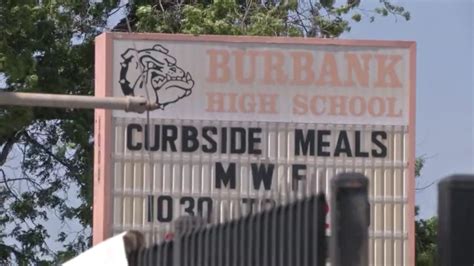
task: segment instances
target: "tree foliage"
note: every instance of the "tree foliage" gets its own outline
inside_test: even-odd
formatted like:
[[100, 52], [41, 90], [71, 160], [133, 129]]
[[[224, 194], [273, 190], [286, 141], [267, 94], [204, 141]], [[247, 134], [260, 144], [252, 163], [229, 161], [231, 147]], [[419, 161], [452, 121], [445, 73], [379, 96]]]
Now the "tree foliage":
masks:
[[[10, 107], [0, 109], [0, 232], [0, 264], [10, 264], [14, 262], [21, 265], [43, 264], [65, 255], [72, 255], [88, 246], [90, 242], [89, 230], [91, 222], [92, 176], [92, 134], [93, 112], [69, 109], [17, 108]], [[94, 38], [106, 24], [106, 14], [110, 8], [103, 4], [87, 5], [80, 1], [38, 1], [2, 1], [0, 8], [0, 72], [3, 77], [2, 86], [6, 91], [27, 92], [36, 92], [89, 95], [93, 94], [93, 44]], [[66, 227], [73, 220], [85, 229], [78, 232], [71, 232]], [[52, 218], [58, 225], [56, 230], [47, 230], [48, 222]], [[64, 250], [58, 251], [50, 245], [58, 246], [55, 242], [62, 243]]]
[[[418, 219], [415, 223], [416, 241], [415, 245], [416, 255], [416, 266], [432, 266], [436, 265], [435, 260], [437, 252], [437, 233], [438, 221], [437, 217], [432, 217], [428, 219]], [[418, 215], [418, 208], [416, 211], [416, 215]]]
[[[77, 95], [93, 95], [94, 38], [103, 31], [127, 31], [206, 34], [329, 37], [337, 37], [350, 29], [350, 24], [365, 19], [374, 21], [375, 17], [392, 15], [409, 20], [409, 13], [401, 7], [393, 4], [388, 0], [379, 0], [377, 7], [371, 11], [360, 8], [360, 0], [350, 0], [339, 4], [331, 0], [310, 1], [288, 0], [284, 2], [273, 0], [263, 1], [241, 0], [136, 0], [122, 6], [119, 1], [17, 0], [0, 0], [0, 87], [7, 91], [54, 93]], [[0, 264], [53, 264], [71, 257], [87, 248], [91, 243], [90, 232], [92, 217], [92, 182], [93, 112], [81, 110], [7, 107], [0, 110]], [[78, 224], [82, 229], [74, 233], [69, 224]], [[54, 228], [48, 228], [48, 223], [55, 224]]]
[[[436, 261], [435, 260], [437, 252], [437, 235], [438, 221], [437, 217], [432, 217], [428, 219], [417, 219], [415, 222], [415, 239], [416, 265], [421, 266], [434, 266]], [[415, 176], [420, 177], [422, 168], [424, 167], [425, 161], [425, 157], [420, 157], [416, 159], [415, 172]], [[418, 205], [415, 209], [415, 215], [418, 216], [419, 212]]]
[[394, 5], [387, 0], [379, 0], [380, 5], [371, 10], [359, 8], [361, 0], [350, 0], [337, 6], [334, 0], [306, 1], [291, 0], [279, 1], [273, 0], [263, 1], [241, 0], [203, 0], [179, 3], [164, 1], [141, 1], [144, 5], [135, 5], [132, 9], [132, 23], [134, 27], [129, 28], [134, 31], [203, 34], [248, 35], [283, 36], [332, 37], [338, 37], [344, 32], [350, 30], [350, 21], [359, 22], [364, 17], [371, 21], [375, 20], [376, 15], [385, 16], [391, 15], [400, 16], [407, 20], [410, 20], [410, 13], [400, 6]]

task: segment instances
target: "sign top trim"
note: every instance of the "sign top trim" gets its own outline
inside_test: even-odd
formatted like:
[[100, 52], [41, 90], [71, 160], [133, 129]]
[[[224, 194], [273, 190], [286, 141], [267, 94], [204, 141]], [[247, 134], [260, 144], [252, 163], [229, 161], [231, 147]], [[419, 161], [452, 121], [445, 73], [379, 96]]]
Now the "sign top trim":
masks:
[[145, 41], [150, 40], [177, 41], [215, 42], [238, 43], [258, 43], [281, 44], [319, 45], [351, 46], [368, 47], [406, 48], [411, 49], [416, 49], [416, 41], [404, 41], [382, 40], [359, 40], [337, 39], [310, 38], [304, 37], [276, 37], [254, 36], [239, 36], [217, 35], [200, 35], [178, 34], [148, 33], [103, 33], [102, 35], [117, 40], [138, 40]]

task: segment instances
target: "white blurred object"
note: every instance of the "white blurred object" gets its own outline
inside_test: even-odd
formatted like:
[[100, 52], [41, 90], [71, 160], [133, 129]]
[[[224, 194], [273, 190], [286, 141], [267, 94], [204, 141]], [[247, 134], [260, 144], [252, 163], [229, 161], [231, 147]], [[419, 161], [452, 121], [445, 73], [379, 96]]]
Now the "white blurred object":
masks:
[[127, 259], [124, 237], [128, 232], [124, 232], [119, 234], [100, 243], [74, 258], [68, 261], [63, 264], [65, 266], [84, 266], [82, 265], [93, 266], [98, 265], [105, 266], [129, 266]]

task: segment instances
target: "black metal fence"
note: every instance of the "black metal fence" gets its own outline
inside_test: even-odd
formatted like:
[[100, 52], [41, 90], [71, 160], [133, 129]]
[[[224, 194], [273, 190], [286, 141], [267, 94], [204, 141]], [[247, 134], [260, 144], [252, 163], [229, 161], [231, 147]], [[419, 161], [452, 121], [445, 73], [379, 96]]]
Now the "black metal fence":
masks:
[[[291, 203], [225, 223], [196, 228], [189, 232], [184, 231], [175, 235], [174, 239], [145, 248], [135, 245], [127, 252], [129, 265], [146, 266], [150, 265], [169, 266], [285, 266], [289, 265], [308, 266], [326, 265], [328, 241], [326, 235], [326, 219], [327, 205], [324, 193]], [[331, 240], [331, 251], [335, 257], [345, 253], [344, 259], [333, 261], [333, 265], [363, 265], [367, 263], [368, 249], [367, 249], [369, 218], [368, 197], [368, 182], [365, 176], [358, 174], [340, 174], [333, 179], [332, 184], [333, 201], [331, 206], [333, 233]], [[124, 242], [137, 243], [129, 239], [137, 239], [132, 237]], [[179, 228], [187, 228], [180, 224]]]
[[[143, 249], [143, 236], [133, 233], [124, 237], [128, 263], [129, 265], [148, 266], [283, 266], [291, 265], [300, 266], [310, 265], [315, 266], [326, 265], [327, 245], [325, 230], [325, 196], [321, 194], [284, 206], [280, 206], [270, 210], [225, 223], [197, 229], [177, 236], [171, 240]], [[368, 266], [368, 252], [367, 247], [369, 219], [370, 215], [368, 206], [367, 179], [361, 174], [340, 174], [333, 179], [331, 189], [331, 226], [332, 230], [329, 248], [331, 266]], [[474, 175], [456, 175], [444, 179], [439, 185], [439, 198], [438, 255], [436, 259], [438, 265], [447, 266], [457, 265], [461, 266], [474, 265]]]
[[257, 265], [265, 266], [276, 265], [324, 265], [326, 256], [325, 215], [325, 196], [321, 194], [285, 206], [281, 206], [259, 213], [228, 222], [194, 230], [191, 232], [176, 236], [175, 239], [133, 252], [129, 255], [130, 265], [146, 266], [151, 265], [176, 266], [212, 266]]

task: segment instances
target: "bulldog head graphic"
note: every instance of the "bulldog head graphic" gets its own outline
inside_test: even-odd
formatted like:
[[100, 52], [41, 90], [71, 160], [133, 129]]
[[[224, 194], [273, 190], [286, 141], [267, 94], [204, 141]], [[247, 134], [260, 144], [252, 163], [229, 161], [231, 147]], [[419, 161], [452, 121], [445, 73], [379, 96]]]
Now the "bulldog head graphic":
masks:
[[174, 103], [191, 94], [194, 83], [190, 73], [178, 66], [176, 58], [168, 54], [169, 51], [161, 45], [155, 45], [150, 49], [145, 49], [139, 50], [131, 48], [126, 50], [121, 56], [123, 60], [121, 64], [120, 78], [119, 82], [124, 95], [137, 96], [142, 96], [157, 104], [158, 108], [163, 109], [168, 105]]

